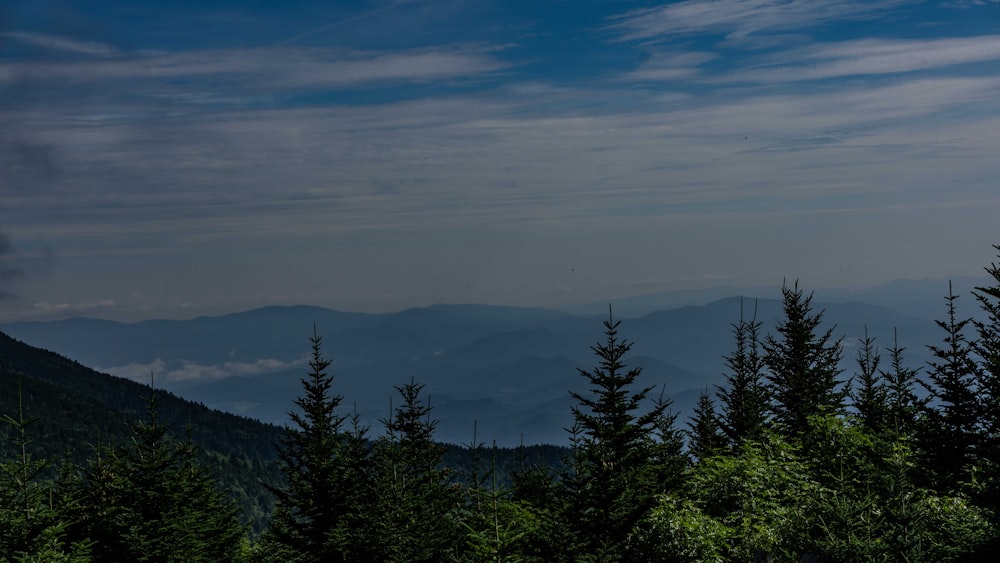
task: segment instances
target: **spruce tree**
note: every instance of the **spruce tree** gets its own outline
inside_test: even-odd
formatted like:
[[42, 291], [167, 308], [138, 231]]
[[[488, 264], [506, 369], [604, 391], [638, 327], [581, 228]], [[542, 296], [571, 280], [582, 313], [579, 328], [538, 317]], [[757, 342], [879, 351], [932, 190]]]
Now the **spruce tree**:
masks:
[[926, 404], [926, 399], [917, 396], [915, 389], [919, 381], [919, 369], [907, 367], [904, 360], [905, 348], [899, 345], [897, 333], [894, 329], [894, 340], [893, 347], [888, 349], [890, 361], [890, 370], [880, 370], [881, 379], [884, 381], [887, 407], [887, 415], [886, 427], [894, 438], [911, 438], [914, 434], [919, 414]]
[[888, 390], [882, 379], [879, 367], [881, 360], [874, 338], [869, 336], [866, 325], [863, 338], [858, 339], [859, 346], [856, 362], [858, 368], [854, 380], [856, 385], [851, 391], [852, 402], [862, 426], [871, 433], [880, 434], [886, 429], [889, 414], [888, 395]]
[[[977, 338], [972, 347], [979, 363], [977, 374], [978, 400], [978, 417], [980, 421], [979, 442], [979, 465], [983, 483], [976, 495], [977, 502], [990, 510], [995, 533], [988, 551], [995, 554], [1000, 548], [1000, 479], [1000, 265], [991, 262], [985, 269], [991, 278], [992, 284], [975, 288], [975, 296], [983, 315], [974, 322]], [[1000, 245], [994, 245], [994, 249], [1000, 252]]]
[[720, 427], [714, 401], [707, 390], [701, 393], [688, 425], [688, 449], [691, 455], [700, 460], [705, 459], [722, 451], [726, 444], [726, 439]]
[[375, 443], [373, 455], [377, 474], [376, 481], [375, 536], [379, 543], [370, 547], [378, 560], [397, 562], [431, 562], [447, 560], [462, 548], [463, 537], [458, 518], [461, 499], [461, 488], [452, 484], [449, 471], [440, 467], [445, 448], [433, 440], [437, 421], [431, 418], [432, 407], [421, 396], [424, 385], [412, 382], [396, 387], [403, 401], [383, 423], [387, 433]]
[[72, 518], [76, 502], [75, 496], [65, 488], [65, 482], [53, 482], [44, 475], [53, 466], [50, 459], [34, 459], [29, 450], [31, 440], [29, 428], [38, 418], [25, 416], [19, 382], [18, 387], [18, 410], [16, 418], [5, 414], [0, 421], [11, 426], [15, 433], [14, 444], [15, 460], [0, 463], [0, 561], [58, 561], [62, 562], [89, 561], [90, 542], [86, 540], [75, 541], [67, 536], [67, 528]]
[[920, 428], [920, 444], [924, 462], [934, 477], [934, 484], [944, 490], [956, 490], [961, 482], [968, 478], [967, 470], [976, 453], [978, 426], [978, 391], [976, 387], [978, 367], [973, 359], [972, 348], [965, 333], [971, 319], [958, 319], [956, 303], [958, 299], [949, 282], [949, 293], [946, 298], [947, 308], [946, 319], [935, 322], [945, 333], [942, 346], [928, 345], [936, 360], [930, 362], [926, 381], [920, 381], [929, 393], [932, 402], [924, 410], [925, 416]]
[[[598, 365], [590, 371], [578, 370], [590, 387], [588, 394], [572, 392], [571, 396], [579, 403], [571, 409], [579, 437], [574, 447], [573, 474], [566, 484], [572, 499], [567, 507], [571, 512], [571, 524], [583, 553], [598, 558], [634, 560], [639, 556], [632, 538], [632, 530], [656, 503], [656, 494], [663, 491], [663, 465], [668, 461], [656, 458], [665, 452], [656, 441], [657, 424], [664, 423], [669, 402], [655, 402], [643, 412], [651, 387], [634, 387], [642, 368], [627, 368], [623, 360], [633, 344], [617, 336], [620, 321], [615, 321], [610, 313], [604, 324], [605, 341], [590, 348], [599, 359]], [[671, 430], [663, 424], [665, 433]]]
[[756, 320], [756, 300], [753, 319], [747, 321], [743, 319], [742, 302], [739, 322], [732, 325], [735, 342], [735, 351], [724, 358], [727, 369], [724, 386], [717, 387], [717, 394], [721, 402], [720, 427], [733, 450], [738, 450], [746, 440], [758, 440], [766, 429], [769, 404], [768, 392], [763, 380], [765, 366], [760, 351], [760, 333], [761, 323]]
[[763, 345], [764, 362], [768, 369], [768, 380], [773, 401], [772, 407], [775, 418], [789, 435], [800, 435], [807, 431], [809, 417], [821, 414], [835, 414], [842, 411], [845, 392], [840, 388], [838, 364], [842, 355], [841, 339], [833, 339], [833, 327], [821, 333], [817, 332], [822, 322], [823, 311], [812, 313], [812, 294], [806, 297], [797, 282], [793, 288], [782, 286], [784, 317], [776, 327], [778, 336], [768, 335]]
[[79, 540], [93, 540], [93, 555], [95, 561], [234, 561], [239, 555], [240, 546], [247, 528], [238, 521], [238, 508], [197, 461], [198, 449], [189, 441], [180, 441], [168, 435], [168, 427], [159, 421], [158, 395], [152, 390], [147, 400], [147, 416], [132, 427], [132, 443], [99, 448], [81, 483], [81, 520], [70, 529]]
[[[344, 529], [345, 518], [362, 510], [357, 504], [370, 480], [365, 472], [364, 437], [364, 430], [355, 423], [355, 436], [350, 436], [342, 430], [346, 417], [338, 411], [343, 396], [331, 392], [333, 377], [327, 370], [332, 363], [322, 355], [322, 337], [317, 335], [315, 328], [310, 339], [312, 354], [309, 364], [310, 372], [301, 380], [303, 395], [294, 401], [299, 410], [289, 413], [292, 423], [283, 442], [278, 450], [279, 464], [286, 481], [282, 487], [269, 486], [276, 496], [277, 503], [269, 532], [282, 551], [308, 561], [353, 561], [354, 549], [349, 550], [344, 547], [353, 544], [352, 531]], [[351, 446], [353, 459], [344, 458], [345, 445]]]

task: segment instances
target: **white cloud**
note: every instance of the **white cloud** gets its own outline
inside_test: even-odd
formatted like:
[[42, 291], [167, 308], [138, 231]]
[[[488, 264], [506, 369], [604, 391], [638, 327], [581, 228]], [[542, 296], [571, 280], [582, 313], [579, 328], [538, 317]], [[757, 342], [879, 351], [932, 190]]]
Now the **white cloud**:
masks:
[[109, 299], [97, 302], [81, 303], [74, 304], [66, 303], [50, 303], [46, 301], [37, 302], [33, 304], [34, 311], [47, 316], [51, 315], [68, 316], [91, 313], [108, 309], [112, 309], [116, 307], [116, 301]]
[[82, 55], [101, 57], [110, 57], [120, 55], [122, 51], [111, 45], [94, 41], [83, 41], [76, 39], [47, 34], [30, 32], [0, 32], [0, 38], [5, 38], [20, 42], [24, 44], [45, 49]]
[[152, 374], [156, 382], [168, 385], [181, 383], [202, 382], [238, 376], [253, 376], [274, 373], [303, 365], [307, 362], [307, 358], [287, 362], [271, 358], [260, 358], [253, 362], [225, 362], [221, 364], [202, 364], [186, 360], [171, 362], [158, 358], [149, 363], [130, 363], [125, 365], [94, 369], [138, 382], [148, 383]]
[[656, 52], [647, 60], [642, 63], [636, 70], [629, 72], [621, 77], [625, 80], [650, 81], [672, 81], [694, 77], [700, 73], [700, 66], [717, 58], [716, 54], [707, 52], [692, 51], [688, 52]]
[[799, 49], [792, 49], [762, 60], [759, 64], [747, 63], [747, 69], [717, 77], [720, 82], [747, 81], [766, 83], [821, 79], [845, 76], [901, 73], [953, 67], [957, 65], [987, 62], [1000, 60], [1000, 35], [924, 40], [902, 40], [870, 39], [818, 44]]
[[65, 83], [116, 80], [149, 80], [206, 77], [244, 87], [258, 87], [273, 91], [302, 88], [345, 88], [388, 82], [404, 82], [415, 83], [466, 77], [500, 70], [510, 66], [493, 56], [489, 50], [480, 48], [437, 48], [390, 52], [355, 51], [340, 49], [285, 47], [254, 49], [205, 50], [108, 60], [65, 62], [36, 61], [0, 64], [0, 82], [27, 79], [52, 81]]
[[611, 27], [619, 32], [624, 40], [646, 39], [679, 34], [687, 35], [704, 32], [716, 32], [725, 34], [731, 38], [738, 38], [763, 31], [767, 32], [797, 30], [811, 25], [835, 21], [848, 21], [865, 19], [891, 8], [908, 2], [904, 0], [843, 0], [839, 1], [819, 0], [688, 0], [666, 4], [653, 8], [635, 10], [616, 17]]

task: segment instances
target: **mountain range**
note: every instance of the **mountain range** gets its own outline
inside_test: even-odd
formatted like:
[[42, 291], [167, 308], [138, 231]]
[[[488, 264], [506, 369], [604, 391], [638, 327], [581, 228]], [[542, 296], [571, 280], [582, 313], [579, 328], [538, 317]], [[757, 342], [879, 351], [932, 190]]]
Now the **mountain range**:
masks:
[[[348, 409], [356, 408], [367, 423], [380, 430], [378, 419], [388, 416], [395, 387], [412, 379], [423, 384], [438, 421], [438, 440], [459, 444], [471, 442], [475, 425], [477, 439], [502, 445], [566, 443], [572, 403], [569, 391], [586, 392], [577, 369], [591, 369], [596, 360], [590, 347], [604, 338], [602, 322], [608, 318], [609, 303], [584, 305], [566, 310], [475, 305], [438, 305], [385, 314], [349, 313], [311, 306], [267, 307], [234, 314], [177, 321], [157, 320], [127, 323], [87, 318], [0, 324], [0, 330], [31, 345], [51, 350], [107, 373], [146, 383], [153, 377], [160, 388], [214, 408], [276, 424], [285, 423], [304, 374], [313, 327], [323, 339], [323, 353], [333, 361], [334, 385]], [[613, 301], [615, 319], [622, 319], [619, 334], [634, 344], [626, 363], [645, 369], [641, 380], [670, 396], [683, 421], [701, 392], [723, 382], [724, 356], [732, 352], [732, 323], [755, 315], [769, 332], [782, 314], [777, 290], [721, 288], [637, 297]], [[930, 358], [925, 346], [942, 338], [932, 319], [943, 316], [946, 280], [901, 281], [865, 290], [816, 291], [813, 307], [825, 311], [824, 320], [845, 343], [844, 376], [852, 375], [856, 341], [868, 331], [882, 349], [892, 345], [894, 330], [907, 350], [906, 363], [919, 368]], [[976, 313], [969, 290], [982, 280], [964, 277], [954, 283], [964, 315]]]

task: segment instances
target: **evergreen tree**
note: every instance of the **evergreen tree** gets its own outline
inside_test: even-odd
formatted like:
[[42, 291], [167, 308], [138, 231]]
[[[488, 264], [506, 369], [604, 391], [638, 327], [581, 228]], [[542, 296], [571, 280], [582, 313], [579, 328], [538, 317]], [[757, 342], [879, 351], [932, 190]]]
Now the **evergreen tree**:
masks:
[[925, 464], [933, 476], [935, 485], [945, 490], [955, 490], [961, 482], [968, 478], [967, 470], [976, 452], [978, 416], [977, 367], [972, 355], [972, 347], [964, 333], [971, 319], [958, 320], [956, 305], [957, 297], [953, 292], [949, 282], [949, 294], [946, 298], [947, 308], [947, 320], [935, 322], [945, 333], [942, 346], [928, 345], [936, 360], [929, 363], [926, 381], [920, 381], [930, 394], [931, 404], [924, 410], [925, 418], [920, 427], [920, 444]]
[[877, 434], [882, 433], [886, 428], [889, 414], [888, 395], [888, 390], [882, 379], [879, 367], [881, 360], [873, 337], [869, 337], [866, 325], [864, 337], [858, 339], [859, 347], [856, 359], [858, 370], [855, 376], [856, 386], [852, 391], [851, 396], [855, 410], [863, 427], [870, 432]]
[[371, 550], [377, 554], [377, 560], [397, 562], [429, 562], [446, 560], [462, 547], [462, 536], [458, 516], [461, 500], [461, 489], [451, 483], [449, 471], [440, 467], [445, 448], [433, 440], [436, 421], [431, 418], [431, 405], [420, 397], [424, 385], [412, 382], [395, 388], [402, 396], [402, 404], [395, 409], [390, 417], [382, 420], [387, 433], [375, 443], [374, 457], [377, 474], [376, 489], [377, 498], [375, 532], [379, 543]]
[[[977, 497], [978, 502], [992, 511], [995, 529], [1000, 529], [1000, 266], [994, 262], [984, 269], [992, 278], [992, 285], [975, 288], [975, 296], [983, 314], [982, 318], [974, 322], [977, 338], [972, 347], [979, 362], [977, 373], [978, 401], [978, 417], [981, 423], [979, 442], [980, 465], [984, 483]], [[1000, 540], [994, 540], [993, 551], [997, 551]], [[1000, 251], [1000, 245], [994, 245], [995, 250]]]
[[45, 479], [43, 475], [51, 466], [51, 460], [35, 460], [29, 452], [30, 435], [29, 428], [39, 418], [25, 417], [20, 387], [18, 384], [18, 406], [17, 419], [5, 414], [0, 420], [12, 427], [15, 433], [14, 442], [16, 457], [12, 462], [0, 463], [0, 560], [69, 562], [89, 561], [90, 541], [73, 541], [67, 537], [67, 528], [76, 499], [57, 483]]
[[167, 426], [159, 422], [158, 396], [152, 390], [147, 402], [147, 417], [133, 426], [133, 438], [129, 445], [99, 448], [82, 481], [81, 502], [82, 519], [71, 530], [79, 540], [93, 540], [94, 559], [99, 561], [234, 561], [247, 530], [238, 522], [238, 508], [197, 461], [198, 450], [189, 440], [183, 442], [169, 437]]
[[760, 333], [761, 323], [756, 320], [756, 300], [753, 318], [749, 321], [744, 321], [741, 302], [741, 311], [739, 323], [732, 325], [736, 347], [733, 353], [724, 357], [727, 369], [725, 376], [725, 385], [717, 388], [717, 394], [721, 403], [722, 412], [719, 418], [719, 426], [735, 451], [746, 441], [760, 438], [767, 424], [767, 413], [770, 403], [766, 387], [763, 381], [763, 372], [765, 367], [760, 351]]
[[806, 296], [796, 283], [793, 289], [786, 285], [782, 287], [784, 318], [776, 327], [779, 337], [768, 335], [763, 345], [765, 353], [764, 362], [768, 369], [768, 378], [773, 403], [772, 407], [776, 419], [790, 435], [799, 435], [807, 431], [809, 416], [838, 413], [842, 411], [845, 392], [840, 389], [838, 364], [841, 358], [842, 350], [840, 339], [832, 340], [833, 327], [817, 335], [824, 312], [812, 313], [812, 295]]
[[368, 552], [362, 548], [369, 539], [365, 531], [372, 503], [372, 477], [365, 428], [360, 425], [356, 414], [351, 418], [352, 430], [346, 433], [343, 428], [347, 417], [338, 411], [343, 396], [331, 392], [333, 377], [327, 370], [332, 363], [322, 355], [322, 338], [317, 335], [314, 326], [314, 333], [310, 340], [312, 351], [309, 374], [301, 380], [304, 394], [294, 402], [300, 410], [289, 413], [292, 423], [278, 452], [280, 466], [286, 482], [283, 487], [268, 487], [276, 494], [277, 504], [269, 533], [283, 558], [291, 554], [306, 561], [362, 561]]
[[707, 391], [703, 391], [700, 395], [688, 425], [688, 451], [700, 461], [720, 452], [726, 446], [726, 440], [720, 428], [714, 402], [711, 396]]
[[894, 438], [905, 438], [912, 437], [916, 429], [917, 417], [926, 404], [927, 400], [916, 396], [915, 388], [919, 380], [919, 369], [906, 367], [903, 356], [906, 349], [898, 344], [898, 336], [894, 330], [894, 340], [893, 347], [888, 349], [890, 361], [890, 369], [885, 371], [879, 370], [884, 383], [887, 407], [887, 428]]
[[633, 388], [642, 368], [627, 369], [622, 360], [631, 348], [631, 343], [618, 337], [619, 322], [610, 315], [604, 323], [605, 341], [591, 348], [600, 361], [592, 371], [578, 370], [591, 387], [588, 394], [570, 393], [580, 403], [572, 409], [576, 427], [580, 431], [578, 443], [574, 446], [573, 474], [567, 484], [572, 498], [568, 507], [572, 512], [574, 532], [584, 554], [600, 559], [635, 560], [638, 556], [632, 537], [633, 529], [656, 503], [655, 495], [663, 490], [662, 467], [657, 466], [658, 445], [655, 440], [657, 424], [663, 422], [669, 404], [661, 401], [653, 404], [646, 412], [640, 412], [652, 387]]

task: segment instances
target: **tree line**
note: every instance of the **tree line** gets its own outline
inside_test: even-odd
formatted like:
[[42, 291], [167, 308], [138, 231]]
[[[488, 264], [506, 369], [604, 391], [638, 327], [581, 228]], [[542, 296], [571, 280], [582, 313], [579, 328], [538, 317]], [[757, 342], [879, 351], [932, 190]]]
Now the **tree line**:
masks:
[[632, 344], [618, 334], [621, 323], [609, 313], [601, 340], [594, 345], [595, 366], [579, 372], [586, 389], [574, 393], [568, 455], [558, 464], [521, 463], [506, 475], [498, 471], [494, 448], [474, 441], [468, 446], [471, 463], [460, 471], [441, 462], [446, 448], [434, 440], [435, 419], [420, 382], [397, 386], [398, 399], [376, 436], [337, 392], [330, 363], [314, 330], [310, 366], [278, 452], [281, 477], [265, 484], [277, 499], [266, 530], [254, 536], [240, 519], [238, 507], [203, 466], [190, 439], [175, 438], [160, 420], [156, 393], [149, 393], [145, 417], [133, 424], [129, 442], [98, 445], [86, 464], [64, 464], [53, 474], [50, 460], [34, 460], [27, 449], [34, 421], [21, 409], [3, 419], [14, 431], [12, 453], [0, 467], [0, 560], [24, 561], [752, 561], [765, 556], [780, 561], [950, 561], [994, 560], [1000, 542], [1000, 265], [989, 264], [990, 283], [972, 293], [983, 314], [975, 321], [959, 315], [959, 297], [948, 291], [940, 342], [928, 346], [935, 359], [925, 366], [909, 367], [899, 342], [881, 343], [865, 334], [859, 341], [852, 369], [842, 370], [845, 346], [797, 283], [782, 288], [783, 316], [772, 333], [764, 334], [755, 314], [734, 322], [724, 384], [702, 393], [690, 421], [679, 423], [663, 390], [643, 385], [641, 367], [627, 365]]

